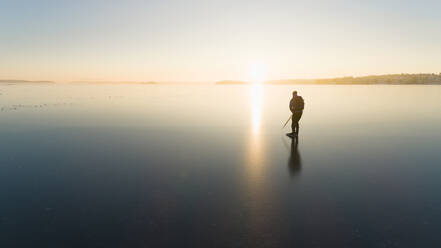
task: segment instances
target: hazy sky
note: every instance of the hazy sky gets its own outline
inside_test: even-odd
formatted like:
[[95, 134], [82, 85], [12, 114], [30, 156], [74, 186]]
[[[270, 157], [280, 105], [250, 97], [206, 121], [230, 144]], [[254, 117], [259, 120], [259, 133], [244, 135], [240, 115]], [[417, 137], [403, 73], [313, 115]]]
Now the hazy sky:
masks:
[[266, 72], [267, 79], [326, 77], [375, 74], [398, 73], [441, 72], [441, 1], [375, 1], [293, 1], [241, 1], [237, 0], [215, 1], [206, 0], [186, 1], [155, 0], [145, 1], [88, 1], [0, 0], [0, 79], [16, 79], [70, 81], [82, 80], [131, 81], [211, 81], [225, 79], [247, 80], [250, 75], [250, 65], [260, 63]]

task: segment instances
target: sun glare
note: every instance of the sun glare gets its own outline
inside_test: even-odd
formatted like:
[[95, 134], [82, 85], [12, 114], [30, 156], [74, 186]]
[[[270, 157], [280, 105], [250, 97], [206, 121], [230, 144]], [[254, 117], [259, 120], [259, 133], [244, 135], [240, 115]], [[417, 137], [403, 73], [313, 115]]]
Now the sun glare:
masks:
[[260, 84], [264, 82], [265, 81], [266, 71], [266, 67], [264, 63], [259, 61], [255, 62], [254, 62], [249, 65], [248, 73], [249, 81], [252, 83], [256, 84]]

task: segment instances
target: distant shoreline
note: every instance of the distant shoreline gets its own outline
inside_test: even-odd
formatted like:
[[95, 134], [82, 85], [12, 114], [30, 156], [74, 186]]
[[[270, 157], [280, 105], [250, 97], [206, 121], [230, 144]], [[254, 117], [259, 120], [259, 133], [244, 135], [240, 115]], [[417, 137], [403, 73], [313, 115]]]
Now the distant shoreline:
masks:
[[356, 77], [342, 77], [336, 78], [314, 79], [297, 79], [275, 80], [264, 82], [267, 84], [310, 84], [319, 85], [323, 84], [338, 85], [441, 85], [441, 73], [439, 74], [398, 74], [376, 75]]
[[34, 83], [49, 84], [53, 84], [56, 82], [50, 81], [37, 81], [21, 80], [0, 80], [0, 83]]
[[[441, 73], [437, 74], [422, 73], [420, 74], [396, 74], [376, 75], [356, 77], [342, 77], [334, 78], [312, 79], [291, 79], [269, 80], [264, 82], [265, 85], [441, 85]], [[167, 82], [145, 81], [100, 81], [96, 82], [77, 81], [67, 83], [90, 84], [111, 84], [146, 85], [179, 84], [189, 84], [196, 83], [205, 84], [207, 83], [195, 82]], [[54, 84], [58, 82], [50, 81], [42, 81], [20, 80], [0, 80], [0, 83], [18, 84], [25, 83]], [[220, 81], [214, 82], [215, 85], [248, 85], [253, 83], [237, 80], [224, 80]]]
[[[313, 79], [292, 79], [270, 80], [264, 82], [264, 84], [275, 85], [296, 85], [300, 84], [309, 85], [441, 85], [441, 73], [439, 74], [398, 74], [376, 75], [357, 77], [343, 77], [335, 78]], [[246, 82], [230, 80], [231, 81], [221, 81], [215, 83], [217, 84], [251, 84]]]

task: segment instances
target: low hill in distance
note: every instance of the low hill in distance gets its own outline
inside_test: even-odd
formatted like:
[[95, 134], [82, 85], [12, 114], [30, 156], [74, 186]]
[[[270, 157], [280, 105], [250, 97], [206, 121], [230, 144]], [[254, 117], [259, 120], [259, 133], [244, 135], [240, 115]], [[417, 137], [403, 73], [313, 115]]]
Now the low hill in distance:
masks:
[[151, 81], [142, 82], [132, 81], [89, 81], [75, 81], [69, 83], [87, 84], [146, 84], [150, 85], [154, 84], [158, 84], [157, 82]]
[[378, 75], [355, 77], [326, 78], [324, 79], [292, 79], [280, 80], [266, 81], [265, 84], [340, 84], [344, 85], [359, 84], [367, 85], [376, 84], [385, 84], [408, 85], [441, 85], [441, 74], [433, 74], [398, 74]]
[[219, 85], [240, 85], [247, 84], [249, 83], [244, 81], [230, 80], [222, 80], [224, 81], [219, 81], [214, 84]]

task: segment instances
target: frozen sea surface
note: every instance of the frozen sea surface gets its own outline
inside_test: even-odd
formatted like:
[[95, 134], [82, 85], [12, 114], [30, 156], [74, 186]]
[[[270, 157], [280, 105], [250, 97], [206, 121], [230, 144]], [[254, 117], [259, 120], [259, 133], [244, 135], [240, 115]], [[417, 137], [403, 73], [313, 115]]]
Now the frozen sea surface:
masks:
[[[438, 247], [441, 243], [441, 86], [307, 86], [120, 85], [67, 84], [55, 85], [0, 85], [0, 247], [309, 247]], [[288, 103], [295, 88], [305, 100], [305, 110], [301, 120], [298, 145], [284, 135], [290, 128], [280, 129], [289, 116]]]

